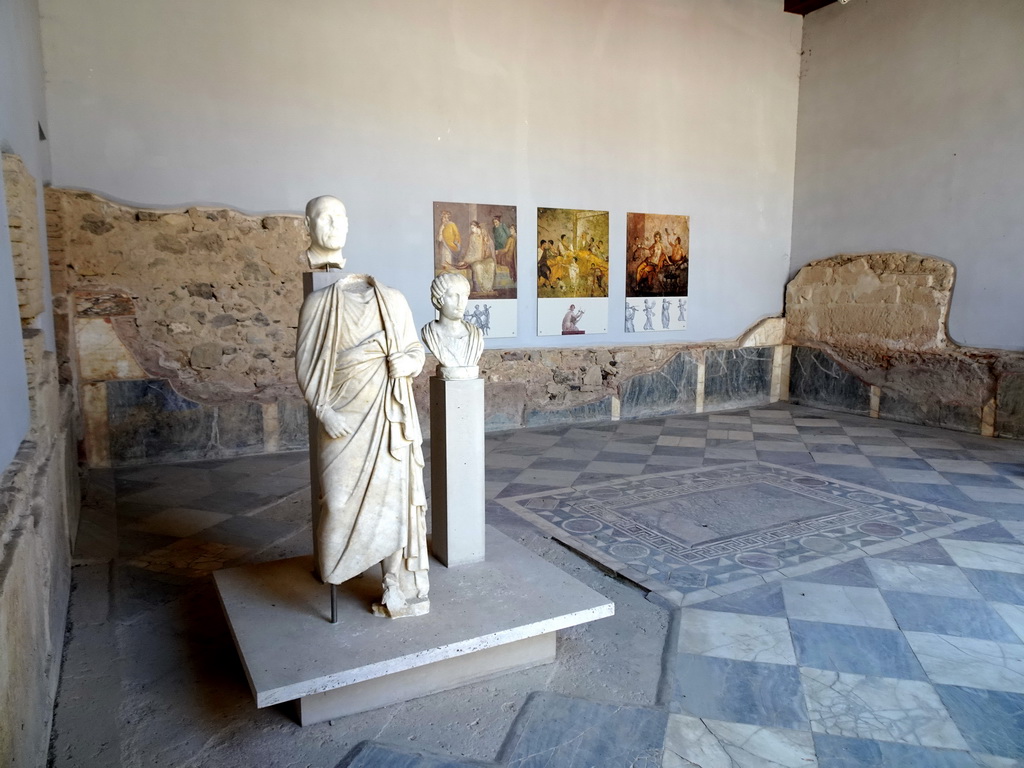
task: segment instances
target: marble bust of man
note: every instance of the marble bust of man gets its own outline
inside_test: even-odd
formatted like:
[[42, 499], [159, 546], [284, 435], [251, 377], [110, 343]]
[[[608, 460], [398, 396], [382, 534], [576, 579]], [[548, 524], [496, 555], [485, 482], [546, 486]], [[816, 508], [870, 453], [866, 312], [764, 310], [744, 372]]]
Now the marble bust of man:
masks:
[[439, 362], [437, 373], [442, 379], [473, 379], [479, 376], [478, 362], [483, 348], [483, 336], [479, 328], [463, 320], [470, 292], [470, 282], [459, 273], [443, 273], [434, 278], [431, 284], [431, 302], [438, 312], [439, 318], [427, 324], [420, 330], [423, 342]]
[[[328, 584], [341, 584], [380, 562], [383, 573], [383, 595], [372, 611], [391, 618], [424, 614], [429, 610], [424, 486], [420, 428], [412, 390], [412, 380], [421, 370], [426, 356], [416, 333], [408, 303], [399, 291], [383, 285], [368, 275], [348, 275], [308, 295], [300, 310], [295, 370], [300, 388], [318, 424], [317, 454], [321, 493], [316, 518], [317, 567], [320, 578]], [[335, 197], [317, 197], [306, 206], [311, 243], [306, 257], [312, 267], [345, 267], [341, 251], [349, 228], [344, 205]]]

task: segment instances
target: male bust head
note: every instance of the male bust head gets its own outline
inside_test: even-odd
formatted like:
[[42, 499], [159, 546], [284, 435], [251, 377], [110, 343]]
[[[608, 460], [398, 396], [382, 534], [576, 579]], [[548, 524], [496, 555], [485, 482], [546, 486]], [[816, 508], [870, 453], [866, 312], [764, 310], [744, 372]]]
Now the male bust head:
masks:
[[321, 196], [312, 199], [307, 203], [305, 211], [305, 222], [310, 235], [311, 244], [306, 254], [310, 269], [328, 269], [332, 267], [343, 268], [346, 262], [342, 255], [342, 249], [346, 241], [349, 227], [345, 206], [338, 198], [331, 196]]

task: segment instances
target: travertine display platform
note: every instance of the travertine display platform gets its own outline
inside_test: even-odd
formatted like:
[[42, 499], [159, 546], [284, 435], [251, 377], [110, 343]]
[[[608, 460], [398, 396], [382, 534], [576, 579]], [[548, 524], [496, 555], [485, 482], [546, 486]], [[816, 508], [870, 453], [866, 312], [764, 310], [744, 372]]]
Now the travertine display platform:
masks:
[[312, 557], [301, 557], [219, 571], [214, 578], [258, 708], [295, 700], [303, 726], [413, 698], [554, 660], [556, 630], [613, 615], [615, 604], [489, 526], [487, 530], [487, 561], [447, 569], [436, 562], [431, 565], [431, 612], [425, 616], [392, 620], [372, 616], [369, 607], [380, 591], [380, 577], [375, 571], [342, 585], [338, 590], [339, 622], [331, 625], [329, 589], [312, 576]]

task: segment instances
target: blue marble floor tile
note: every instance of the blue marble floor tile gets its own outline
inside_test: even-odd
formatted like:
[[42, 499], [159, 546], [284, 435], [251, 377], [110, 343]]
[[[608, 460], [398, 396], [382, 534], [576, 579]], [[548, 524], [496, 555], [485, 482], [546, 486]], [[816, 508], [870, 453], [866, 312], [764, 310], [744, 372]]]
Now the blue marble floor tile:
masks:
[[769, 463], [783, 465], [800, 465], [813, 464], [814, 460], [808, 451], [797, 451], [793, 452], [785, 451], [774, 451], [757, 449], [758, 460]]
[[961, 473], [942, 471], [940, 473], [946, 480], [955, 485], [960, 486], [976, 486], [997, 487], [1014, 489], [1020, 487], [1005, 476]]
[[863, 558], [860, 558], [846, 563], [799, 576], [800, 581], [823, 584], [829, 584], [846, 586], [877, 587], [875, 581]]
[[912, 649], [900, 631], [847, 625], [790, 620], [791, 634], [800, 666], [873, 676], [918, 680], [926, 680], [926, 676]]
[[1024, 574], [1016, 574], [998, 571], [980, 570], [964, 568], [963, 571], [986, 600], [1024, 605]]
[[514, 722], [499, 756], [500, 762], [510, 768], [546, 768], [551, 765], [569, 768], [587, 768], [598, 765], [660, 768], [668, 716], [666, 712], [645, 708], [598, 703], [546, 692], [538, 692], [531, 695]]
[[983, 601], [903, 592], [882, 591], [883, 596], [902, 631], [917, 631], [1019, 644], [1020, 639], [997, 613]]
[[459, 760], [400, 747], [368, 741], [357, 744], [341, 761], [336, 768], [477, 768], [485, 766], [496, 766], [496, 764], [467, 760]]
[[1022, 543], [998, 523], [994, 522], [978, 526], [951, 534], [942, 538], [957, 540], [972, 541], [984, 541], [1011, 544], [1018, 544]]
[[880, 490], [889, 491], [889, 482], [876, 470], [872, 468], [840, 465], [816, 464], [813, 471], [818, 474], [839, 480], [869, 486]]
[[[998, 520], [1007, 521], [1024, 522], [1024, 505], [1012, 503], [990, 502], [976, 502], [976, 513]], [[964, 511], [973, 511], [964, 507]]]
[[701, 603], [697, 606], [702, 609], [772, 617], [782, 617], [787, 616], [781, 586], [777, 583], [763, 585]]
[[934, 685], [936, 690], [961, 733], [971, 748], [979, 752], [1015, 758], [1024, 758], [1024, 695], [1020, 694], [944, 685]]
[[913, 469], [930, 471], [934, 468], [922, 459], [895, 457], [872, 456], [872, 464], [877, 467], [908, 469]]
[[1024, 463], [994, 462], [988, 462], [989, 466], [1001, 474], [1009, 476], [1024, 477]]
[[682, 712], [698, 717], [797, 730], [809, 730], [809, 723], [797, 667], [788, 665], [759, 663], [685, 654], [679, 654], [675, 660], [673, 706]]
[[814, 733], [814, 742], [819, 768], [979, 768], [980, 764], [966, 751], [939, 749], [889, 742]]
[[948, 553], [936, 540], [932, 539], [898, 549], [873, 555], [874, 558], [894, 560], [901, 562], [926, 563], [944, 565], [954, 565], [955, 563]]
[[917, 500], [951, 507], [958, 510], [988, 515], [984, 510], [986, 505], [981, 504], [970, 498], [953, 485], [939, 485], [924, 483], [909, 483], [894, 481], [891, 485], [891, 492], [895, 494], [908, 497]]
[[624, 453], [620, 453], [608, 451], [603, 451], [595, 457], [594, 461], [601, 461], [619, 463], [638, 463], [643, 464], [648, 460], [649, 456], [645, 454]]

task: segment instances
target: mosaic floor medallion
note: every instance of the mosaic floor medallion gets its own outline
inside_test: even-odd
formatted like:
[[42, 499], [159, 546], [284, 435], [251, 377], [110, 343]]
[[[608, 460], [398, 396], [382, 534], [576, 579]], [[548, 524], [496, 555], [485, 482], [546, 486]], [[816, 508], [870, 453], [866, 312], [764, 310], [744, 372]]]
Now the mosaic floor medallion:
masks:
[[722, 589], [727, 584], [738, 588], [785, 575], [813, 570], [984, 523], [986, 518], [871, 490], [790, 468], [759, 462], [752, 462], [632, 477], [596, 486], [582, 486], [503, 499], [501, 503], [569, 546], [675, 603], [682, 602], [687, 594], [700, 591], [709, 598], [733, 589]]

